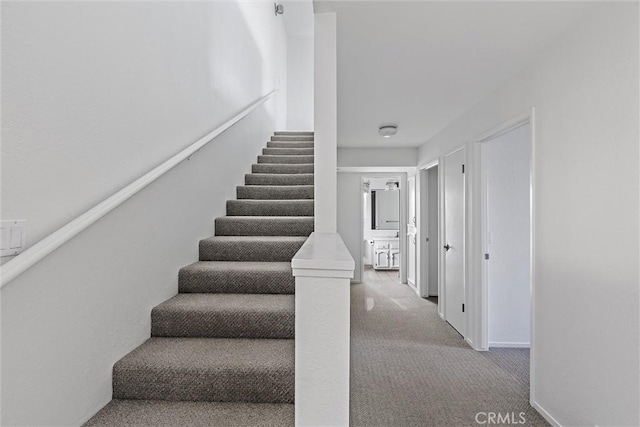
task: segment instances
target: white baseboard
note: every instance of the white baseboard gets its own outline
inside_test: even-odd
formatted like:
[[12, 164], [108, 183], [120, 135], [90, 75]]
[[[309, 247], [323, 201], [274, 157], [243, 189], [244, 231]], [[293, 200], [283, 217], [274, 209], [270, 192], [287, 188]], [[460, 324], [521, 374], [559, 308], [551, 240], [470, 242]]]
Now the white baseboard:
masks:
[[531, 399], [530, 403], [532, 407], [542, 415], [546, 420], [548, 422], [553, 426], [556, 427], [562, 427], [562, 425], [547, 411], [538, 404], [535, 400]]
[[489, 342], [489, 348], [495, 347], [496, 348], [530, 348], [530, 343], [526, 342]]
[[465, 342], [466, 342], [472, 347], [470, 348], [476, 349], [472, 341], [472, 340], [467, 337], [464, 337]]

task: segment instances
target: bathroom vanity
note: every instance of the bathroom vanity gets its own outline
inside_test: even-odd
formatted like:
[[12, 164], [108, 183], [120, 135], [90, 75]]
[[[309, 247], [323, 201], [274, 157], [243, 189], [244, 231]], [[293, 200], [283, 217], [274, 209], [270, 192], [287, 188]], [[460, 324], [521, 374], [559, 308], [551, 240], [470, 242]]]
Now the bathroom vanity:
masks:
[[379, 238], [377, 237], [373, 239], [373, 267], [377, 270], [392, 270], [400, 268], [400, 255], [399, 240], [397, 237], [393, 238], [387, 237]]

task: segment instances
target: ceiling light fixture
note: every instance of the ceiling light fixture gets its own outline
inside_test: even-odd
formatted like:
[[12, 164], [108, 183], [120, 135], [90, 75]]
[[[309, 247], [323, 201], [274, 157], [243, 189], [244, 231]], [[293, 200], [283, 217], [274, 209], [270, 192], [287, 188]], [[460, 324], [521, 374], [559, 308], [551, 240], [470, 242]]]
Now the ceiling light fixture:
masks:
[[399, 128], [395, 125], [382, 125], [384, 126], [380, 126], [378, 131], [379, 135], [383, 137], [388, 138], [396, 134], [397, 132], [397, 128]]

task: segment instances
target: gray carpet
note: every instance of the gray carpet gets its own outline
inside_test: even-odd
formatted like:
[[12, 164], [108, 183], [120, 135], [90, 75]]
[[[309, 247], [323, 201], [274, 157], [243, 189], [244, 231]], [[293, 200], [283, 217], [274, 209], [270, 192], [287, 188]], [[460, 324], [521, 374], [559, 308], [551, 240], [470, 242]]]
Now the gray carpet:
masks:
[[478, 412], [514, 413], [517, 422], [522, 411], [527, 423], [519, 425], [545, 426], [549, 424], [529, 404], [529, 349], [493, 349], [489, 352], [476, 352], [469, 347], [458, 333], [438, 316], [436, 302], [419, 298], [407, 285], [400, 284], [396, 272], [378, 272], [367, 269], [364, 284], [351, 285], [351, 403], [350, 426], [477, 426], [475, 419]]
[[199, 241], [199, 261], [182, 268], [178, 273], [179, 294], [154, 308], [151, 313], [151, 338], [118, 361], [113, 368], [113, 400], [88, 422], [86, 426], [181, 426], [204, 425], [239, 426], [286, 426], [294, 424], [294, 387], [295, 285], [290, 261], [313, 230], [313, 133], [279, 132], [273, 136], [249, 174], [245, 176], [245, 185], [237, 187], [237, 200], [227, 201], [227, 216], [215, 219], [215, 235]]
[[199, 261], [181, 269], [179, 273], [179, 293], [233, 293], [250, 294], [254, 293], [267, 294], [294, 294], [295, 283], [290, 262], [249, 262]]
[[269, 427], [294, 425], [294, 409], [293, 404], [267, 404], [208, 402], [140, 400], [120, 400], [116, 399], [111, 402], [85, 425], [86, 427], [108, 426], [145, 427], [189, 427], [242, 426]]

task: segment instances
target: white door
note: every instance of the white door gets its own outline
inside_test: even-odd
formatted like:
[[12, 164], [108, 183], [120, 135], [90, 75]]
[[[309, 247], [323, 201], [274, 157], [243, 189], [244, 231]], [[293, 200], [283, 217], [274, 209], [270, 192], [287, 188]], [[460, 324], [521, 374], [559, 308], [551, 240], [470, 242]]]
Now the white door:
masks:
[[[416, 284], [416, 235], [417, 231], [416, 224], [416, 176], [408, 177], [407, 194], [408, 198], [407, 243], [407, 280], [408, 284], [415, 288]], [[398, 261], [398, 268], [399, 266], [399, 259]]]
[[464, 174], [464, 166], [465, 152], [463, 148], [445, 157], [444, 164], [444, 218], [445, 224], [444, 247], [440, 250], [444, 251], [445, 262], [444, 268], [445, 290], [445, 318], [456, 330], [464, 336], [464, 295], [464, 226], [465, 210], [464, 197], [465, 193]]

